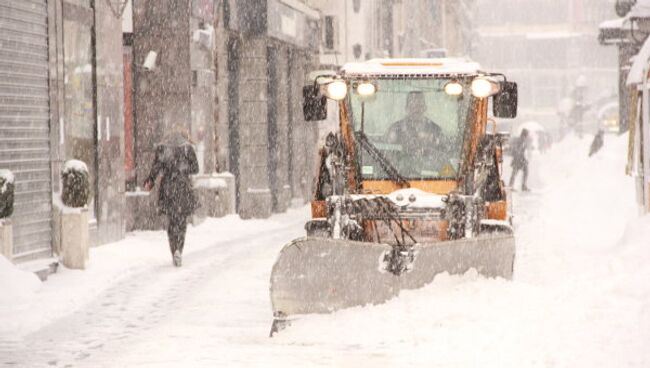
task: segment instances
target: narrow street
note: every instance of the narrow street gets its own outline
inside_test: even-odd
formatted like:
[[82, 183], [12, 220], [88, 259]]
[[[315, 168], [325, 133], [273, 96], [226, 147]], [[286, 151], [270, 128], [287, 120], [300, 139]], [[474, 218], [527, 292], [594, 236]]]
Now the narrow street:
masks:
[[[375, 366], [473, 366], [479, 363], [489, 366], [609, 367], [621, 362], [626, 366], [639, 366], [650, 359], [643, 345], [650, 337], [650, 290], [644, 281], [650, 276], [643, 262], [650, 260], [650, 251], [630, 232], [623, 238], [626, 224], [634, 215], [631, 181], [617, 175], [625, 138], [613, 138], [602, 154], [592, 159], [560, 160], [564, 155], [582, 156], [587, 141], [570, 137], [546, 154], [534, 157], [538, 172], [531, 179], [532, 193], [514, 193], [518, 253], [514, 281], [485, 280], [470, 272], [463, 277], [440, 276], [432, 285], [420, 290], [405, 292], [397, 299], [380, 306], [344, 310], [334, 314], [300, 318], [274, 338], [268, 338], [271, 319], [268, 291], [269, 272], [277, 254], [285, 242], [300, 235], [307, 210], [294, 210], [268, 220], [273, 224], [257, 234], [236, 236], [226, 241], [212, 240], [214, 245], [187, 255], [181, 270], [164, 263], [145, 269], [111, 286], [80, 310], [25, 337], [21, 342], [0, 344], [0, 360], [5, 366], [102, 367], [144, 366], [354, 366], [371, 363]], [[619, 188], [619, 202], [609, 201], [605, 210], [597, 199], [614, 188]], [[600, 184], [591, 174], [612, 171]], [[588, 183], [592, 186], [588, 194], [580, 189]]]

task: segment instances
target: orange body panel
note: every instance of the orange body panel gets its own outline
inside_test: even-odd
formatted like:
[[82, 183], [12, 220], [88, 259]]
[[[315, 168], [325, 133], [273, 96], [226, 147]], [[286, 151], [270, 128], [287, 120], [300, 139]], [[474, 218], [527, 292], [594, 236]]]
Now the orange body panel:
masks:
[[[416, 188], [426, 192], [438, 194], [447, 194], [454, 190], [458, 187], [458, 182], [451, 180], [432, 180], [428, 181], [409, 181], [410, 188]], [[362, 182], [362, 193], [367, 194], [389, 194], [404, 187], [390, 180], [367, 180]]]
[[[350, 193], [371, 194], [389, 194], [397, 190], [409, 187], [419, 189], [425, 192], [442, 195], [446, 195], [459, 188], [460, 183], [455, 180], [415, 180], [400, 184], [390, 180], [362, 180], [357, 177], [356, 168], [352, 164], [348, 169], [347, 175], [348, 179], [347, 185]], [[470, 140], [466, 141], [464, 163], [470, 167], [474, 163], [480, 139], [485, 134], [488, 120], [487, 115], [488, 103], [487, 99], [479, 99], [475, 108]], [[347, 103], [343, 100], [339, 104], [339, 122], [342, 139], [348, 153], [347, 162], [357, 162], [355, 146], [356, 144], [351, 123], [349, 119]], [[433, 222], [404, 224], [407, 229], [416, 233], [435, 238], [441, 241], [448, 240], [448, 221], [438, 220]], [[367, 220], [363, 222], [364, 235], [367, 241], [377, 241], [376, 237], [380, 235], [386, 236], [388, 230], [383, 223], [372, 220]], [[507, 202], [503, 201], [487, 203], [487, 218], [497, 220], [507, 220], [508, 214]], [[324, 218], [328, 216], [327, 202], [323, 200], [312, 200], [311, 205], [312, 218]], [[495, 157], [498, 163], [502, 162], [502, 150], [497, 150]]]
[[495, 220], [507, 220], [507, 201], [499, 201], [497, 202], [491, 202], [487, 203], [487, 218]]
[[327, 208], [326, 201], [321, 201], [315, 200], [311, 202], [311, 210], [312, 218], [326, 218], [327, 216]]

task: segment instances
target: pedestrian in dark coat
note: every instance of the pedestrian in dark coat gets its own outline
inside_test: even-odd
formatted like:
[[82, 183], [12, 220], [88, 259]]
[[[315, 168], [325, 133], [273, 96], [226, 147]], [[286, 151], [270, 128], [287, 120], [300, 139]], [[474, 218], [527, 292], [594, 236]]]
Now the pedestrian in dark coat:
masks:
[[511, 166], [513, 171], [510, 180], [510, 187], [514, 186], [516, 176], [519, 171], [523, 171], [522, 191], [528, 191], [527, 183], [528, 173], [528, 160], [526, 156], [526, 151], [528, 150], [529, 138], [529, 134], [527, 129], [523, 129], [519, 137], [517, 137], [511, 146], [512, 160]]
[[602, 147], [604, 143], [604, 132], [601, 128], [595, 136], [590, 147], [589, 156], [590, 157], [599, 151]]
[[167, 233], [174, 266], [181, 266], [187, 223], [187, 217], [191, 215], [197, 207], [197, 201], [193, 189], [190, 175], [198, 173], [198, 161], [193, 147], [186, 135], [176, 132], [156, 147], [154, 160], [149, 177], [145, 181], [144, 186], [145, 190], [151, 190], [155, 184], [158, 176], [162, 176], [159, 191], [158, 208], [161, 213], [167, 216], [168, 222]]

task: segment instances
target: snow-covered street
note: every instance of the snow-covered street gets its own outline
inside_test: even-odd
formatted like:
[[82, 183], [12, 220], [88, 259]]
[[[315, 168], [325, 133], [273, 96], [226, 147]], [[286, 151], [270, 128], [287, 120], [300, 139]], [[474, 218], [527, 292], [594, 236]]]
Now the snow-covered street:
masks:
[[94, 249], [90, 259], [100, 260], [84, 272], [64, 270], [17, 300], [3, 300], [0, 309], [0, 362], [7, 366], [100, 367], [150, 366], [154, 367], [217, 366], [347, 366], [498, 367], [647, 367], [650, 363], [650, 283], [650, 218], [637, 218], [632, 179], [623, 174], [627, 138], [608, 136], [602, 152], [588, 160], [589, 139], [569, 137], [545, 154], [533, 156], [530, 193], [513, 193], [517, 247], [514, 282], [484, 279], [471, 272], [462, 277], [439, 276], [433, 284], [421, 290], [408, 291], [384, 305], [350, 309], [333, 314], [302, 317], [273, 338], [267, 337], [272, 319], [268, 293], [270, 268], [283, 244], [302, 234], [308, 209], [295, 209], [267, 220], [242, 221], [237, 218], [213, 219], [189, 231], [187, 252], [182, 269], [171, 267], [164, 232], [134, 233], [122, 242]]

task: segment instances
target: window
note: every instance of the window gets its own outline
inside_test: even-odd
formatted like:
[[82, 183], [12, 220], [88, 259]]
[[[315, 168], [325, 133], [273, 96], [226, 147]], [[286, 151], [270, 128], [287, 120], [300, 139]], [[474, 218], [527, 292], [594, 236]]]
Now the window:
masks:
[[469, 91], [469, 80], [461, 80], [465, 92], [459, 96], [449, 96], [444, 91], [444, 86], [451, 80], [445, 79], [381, 79], [375, 81], [377, 92], [371, 99], [363, 98], [353, 91], [351, 97], [352, 116], [357, 139], [368, 147], [359, 151], [362, 165], [361, 172], [363, 178], [376, 180], [391, 179], [385, 168], [387, 162], [381, 162], [368, 150], [378, 151], [401, 176], [407, 179], [435, 179], [454, 178], [460, 168], [463, 134], [471, 117], [470, 108], [474, 100]]
[[353, 9], [355, 13], [359, 13], [361, 6], [361, 0], [353, 0]]
[[334, 16], [324, 16], [324, 48], [328, 50], [334, 50], [337, 46], [337, 39], [338, 35], [337, 28], [337, 24], [336, 20]]

